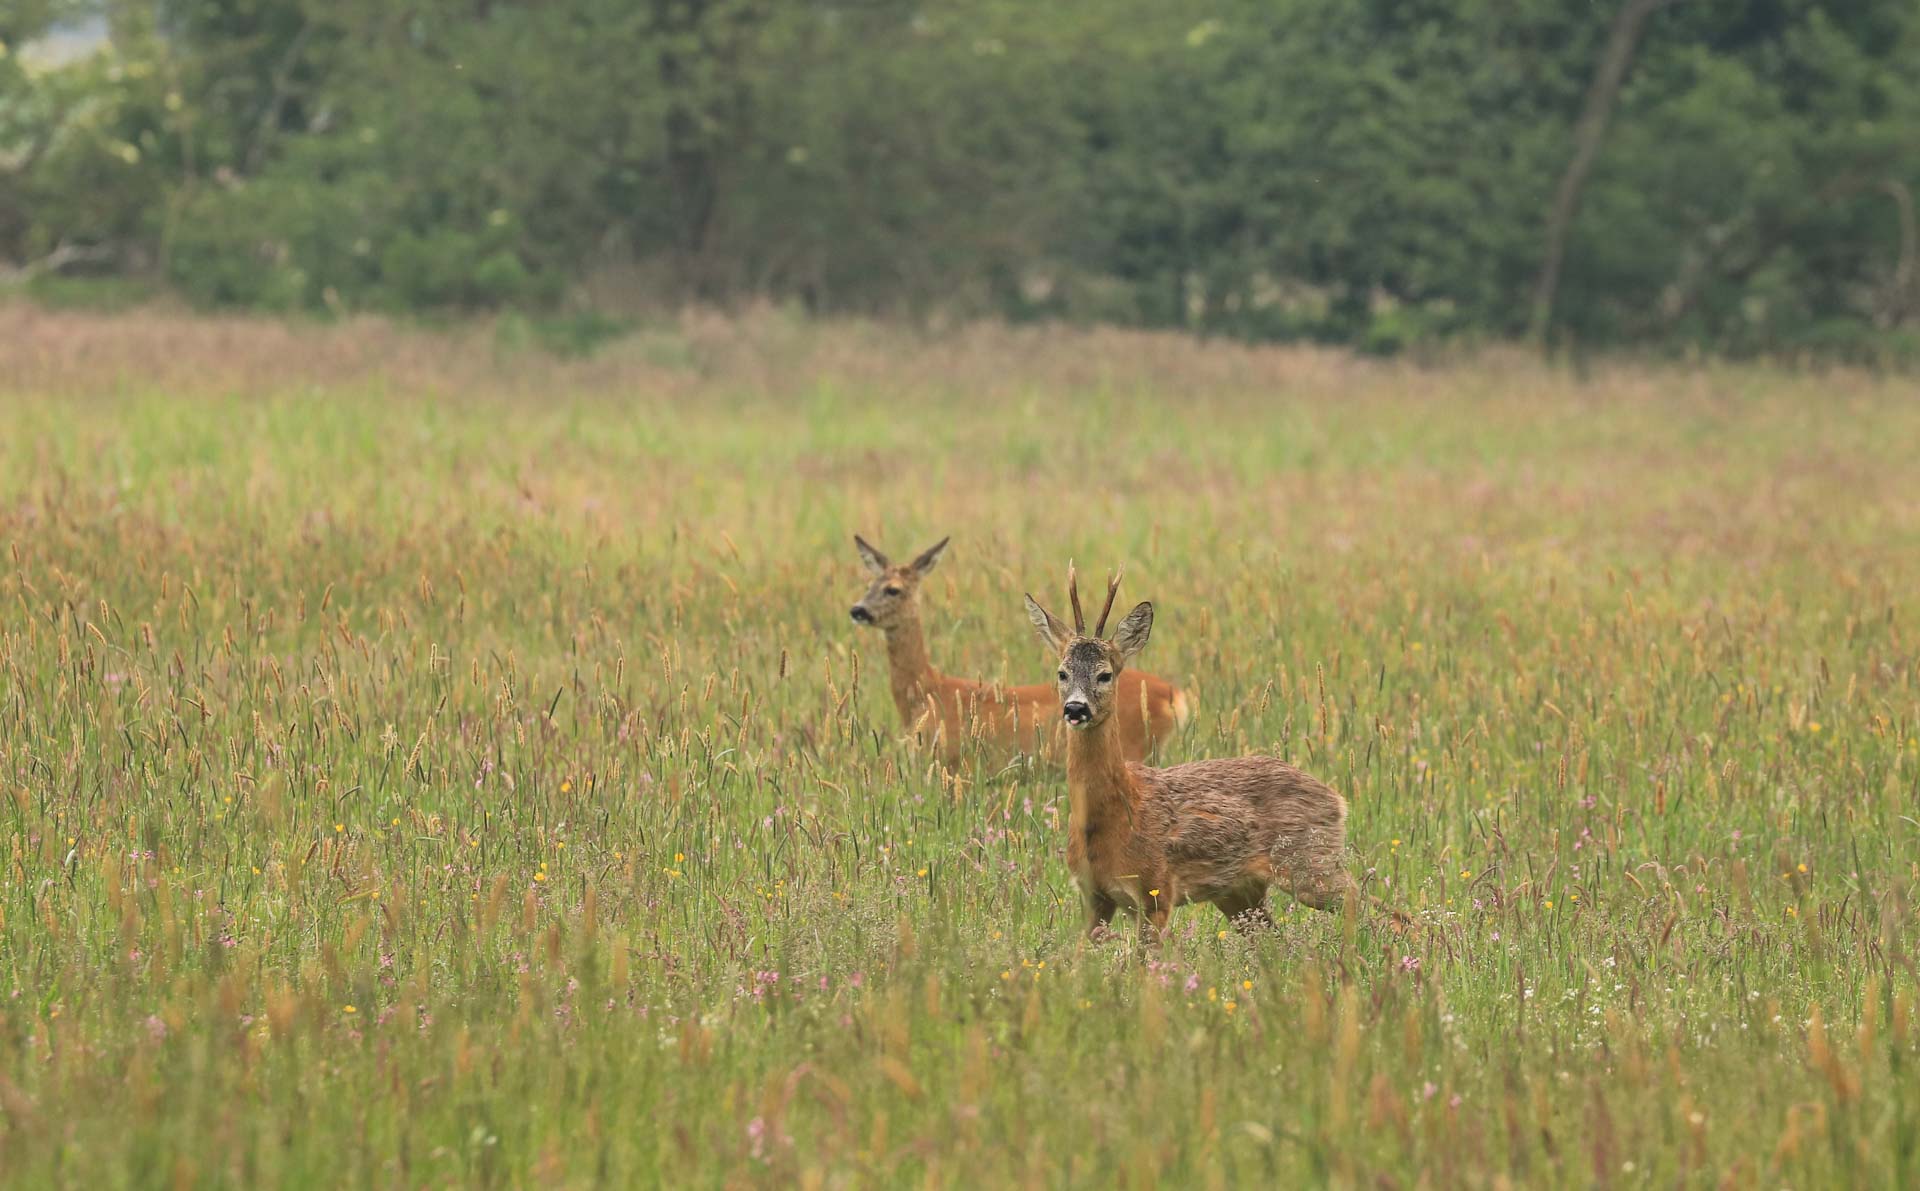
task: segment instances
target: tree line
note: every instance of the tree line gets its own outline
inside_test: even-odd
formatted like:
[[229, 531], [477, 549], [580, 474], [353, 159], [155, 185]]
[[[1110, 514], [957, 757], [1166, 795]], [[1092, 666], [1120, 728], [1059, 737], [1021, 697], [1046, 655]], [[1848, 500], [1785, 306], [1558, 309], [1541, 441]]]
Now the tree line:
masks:
[[[630, 299], [719, 301], [767, 295], [822, 311], [1076, 319], [1267, 339], [1313, 339], [1384, 351], [1456, 337], [1689, 346], [1730, 353], [1814, 350], [1869, 357], [1920, 354], [1914, 189], [1920, 186], [1920, 5], [1897, 0], [877, 0], [15, 0], [0, 17], [0, 279], [30, 286], [77, 275], [158, 279], [204, 305], [299, 310], [575, 307]], [[49, 33], [91, 17], [112, 35], [98, 50], [57, 60], [35, 51]]]

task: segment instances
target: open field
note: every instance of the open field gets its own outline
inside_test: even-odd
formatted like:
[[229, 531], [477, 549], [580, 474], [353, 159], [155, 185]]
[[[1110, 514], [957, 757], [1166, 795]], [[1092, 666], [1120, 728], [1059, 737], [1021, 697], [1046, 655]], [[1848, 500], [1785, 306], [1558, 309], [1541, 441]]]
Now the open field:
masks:
[[[1912, 922], [1920, 872], [1920, 405], [1908, 380], [1739, 368], [1604, 366], [1583, 379], [1508, 355], [1431, 368], [1105, 332], [971, 330], [927, 341], [898, 330], [691, 318], [575, 363], [498, 350], [490, 337], [131, 316], [111, 320], [0, 307], [0, 803], [8, 837], [0, 915], [0, 1180], [13, 1185], [868, 1185], [1893, 1186], [1920, 1181], [1920, 1038]], [[857, 529], [898, 554], [956, 535], [923, 597], [933, 659], [951, 673], [1037, 683], [1050, 673], [1021, 610], [1024, 589], [1058, 608], [1065, 565], [1128, 565], [1123, 600], [1153, 598], [1160, 614], [1142, 665], [1196, 691], [1199, 713], [1162, 759], [1275, 751], [1348, 795], [1352, 870], [1421, 925], [1397, 936], [1377, 916], [1282, 912], [1274, 935], [1246, 942], [1206, 906], [1181, 909], [1159, 954], [1085, 945], [1063, 850], [1064, 776], [1053, 768], [948, 775], [901, 739], [879, 639], [846, 622], [866, 582], [849, 537]]]

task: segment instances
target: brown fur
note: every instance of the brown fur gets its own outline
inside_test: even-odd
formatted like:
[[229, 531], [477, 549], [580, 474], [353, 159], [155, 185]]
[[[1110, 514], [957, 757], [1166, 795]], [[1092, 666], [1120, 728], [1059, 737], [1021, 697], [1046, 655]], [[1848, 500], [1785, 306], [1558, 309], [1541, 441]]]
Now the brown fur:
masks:
[[1139, 912], [1145, 938], [1158, 937], [1175, 905], [1209, 901], [1243, 929], [1268, 923], [1267, 890], [1276, 885], [1307, 906], [1332, 911], [1358, 890], [1343, 864], [1347, 807], [1341, 796], [1316, 778], [1274, 757], [1257, 756], [1201, 761], [1164, 768], [1150, 768], [1126, 758], [1112, 711], [1118, 706], [1124, 662], [1145, 645], [1152, 623], [1152, 604], [1138, 604], [1107, 641], [1070, 630], [1028, 597], [1029, 614], [1042, 638], [1060, 653], [1059, 698], [1063, 706], [1086, 705], [1086, 722], [1071, 732], [1066, 758], [1070, 805], [1067, 859], [1086, 900], [1089, 934], [1100, 935], [1119, 907]]
[[[946, 545], [945, 540], [906, 565], [896, 566], [856, 535], [856, 543], [874, 578], [867, 592], [854, 607], [856, 618], [864, 611], [867, 623], [884, 631], [888, 655], [890, 692], [904, 724], [923, 740], [933, 740], [947, 764], [958, 764], [967, 741], [977, 736], [992, 752], [1008, 757], [1025, 752], [1057, 759], [1061, 752], [1062, 732], [1055, 689], [1050, 683], [1011, 687], [947, 676], [932, 666], [916, 602], [920, 582], [938, 561]], [[1162, 678], [1130, 671], [1118, 691], [1117, 740], [1124, 757], [1141, 761], [1188, 717], [1188, 695]]]

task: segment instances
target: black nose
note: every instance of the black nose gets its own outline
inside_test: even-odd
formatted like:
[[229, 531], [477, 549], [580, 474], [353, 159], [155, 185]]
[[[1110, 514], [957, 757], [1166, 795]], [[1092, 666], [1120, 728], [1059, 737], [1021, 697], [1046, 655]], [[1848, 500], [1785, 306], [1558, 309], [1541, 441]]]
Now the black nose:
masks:
[[871, 624], [873, 620], [871, 613], [863, 606], [855, 605], [850, 612], [850, 617], [855, 623], [866, 624]]
[[1090, 719], [1091, 712], [1087, 703], [1078, 701], [1073, 701], [1063, 704], [1063, 716], [1070, 723], [1083, 723]]

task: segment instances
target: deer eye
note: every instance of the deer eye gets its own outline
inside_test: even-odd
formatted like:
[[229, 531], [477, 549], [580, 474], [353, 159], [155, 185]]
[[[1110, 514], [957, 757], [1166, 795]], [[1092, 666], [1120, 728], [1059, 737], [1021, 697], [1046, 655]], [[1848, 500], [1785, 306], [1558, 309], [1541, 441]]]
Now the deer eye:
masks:
[[884, 588], [884, 592], [889, 595], [898, 595], [902, 593], [902, 588], [896, 585], [888, 585]]
[[1066, 670], [1060, 669], [1057, 676], [1059, 680], [1065, 682], [1068, 678], [1068, 674]]
[[1111, 682], [1113, 677], [1112, 673], [1108, 672], [1102, 672], [1097, 675], [1097, 681], [1103, 684]]

